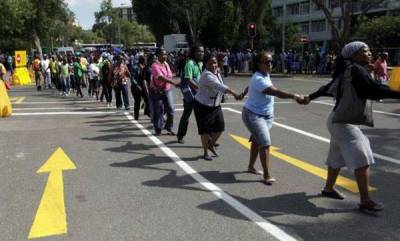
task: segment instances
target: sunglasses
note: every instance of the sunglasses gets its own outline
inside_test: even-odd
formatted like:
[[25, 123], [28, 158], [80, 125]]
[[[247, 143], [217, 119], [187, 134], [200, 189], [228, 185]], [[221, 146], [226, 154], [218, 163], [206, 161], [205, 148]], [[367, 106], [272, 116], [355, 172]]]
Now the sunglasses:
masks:
[[263, 63], [265, 64], [272, 64], [274, 62], [272, 60], [268, 60]]

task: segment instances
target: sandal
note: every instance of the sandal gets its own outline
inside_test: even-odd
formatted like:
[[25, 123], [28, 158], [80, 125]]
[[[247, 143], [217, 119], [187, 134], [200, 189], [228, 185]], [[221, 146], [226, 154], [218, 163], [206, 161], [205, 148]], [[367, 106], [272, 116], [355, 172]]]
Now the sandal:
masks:
[[211, 156], [207, 155], [205, 155], [204, 154], [203, 159], [209, 161], [213, 160]]
[[247, 172], [251, 173], [252, 174], [258, 175], [262, 175], [263, 173], [264, 172], [254, 169], [248, 168]]
[[214, 148], [212, 144], [211, 146], [211, 142], [208, 147], [208, 150], [210, 150], [216, 158], [217, 157], [219, 156], [215, 149]]
[[367, 201], [368, 202], [358, 204], [359, 207], [361, 211], [365, 210], [373, 212], [377, 212], [385, 210], [384, 209], [383, 205], [376, 203], [373, 201], [371, 200]]
[[276, 179], [272, 177], [270, 177], [268, 178], [263, 180], [262, 182], [266, 185], [271, 185], [276, 182]]
[[345, 198], [343, 194], [342, 194], [336, 190], [334, 189], [335, 190], [328, 192], [330, 191], [321, 190], [321, 195], [324, 197], [335, 199], [342, 200]]

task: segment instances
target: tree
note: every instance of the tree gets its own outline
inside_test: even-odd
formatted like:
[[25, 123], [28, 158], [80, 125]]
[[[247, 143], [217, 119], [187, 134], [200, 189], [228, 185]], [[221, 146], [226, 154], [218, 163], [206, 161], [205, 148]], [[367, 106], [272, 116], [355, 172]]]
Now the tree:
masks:
[[132, 45], [136, 42], [142, 41], [145, 42], [150, 42], [154, 41], [154, 37], [151, 33], [146, 26], [140, 25], [136, 22], [132, 23], [119, 17], [116, 10], [112, 6], [112, 0], [103, 0], [100, 7], [100, 11], [95, 13], [95, 17], [96, 21], [92, 28], [92, 31], [109, 43], [122, 43], [126, 46]]
[[358, 29], [356, 36], [361, 39], [363, 39], [368, 43], [371, 48], [381, 48], [398, 47], [400, 40], [400, 16], [383, 16], [370, 19], [364, 19], [361, 23]]
[[[371, 8], [379, 6], [383, 4], [387, 4], [387, 0], [336, 0], [340, 8], [340, 17], [335, 16], [331, 7], [332, 6], [327, 6], [325, 0], [311, 0], [315, 5], [322, 10], [331, 29], [334, 48], [337, 52], [348, 43], [351, 38], [352, 32], [354, 32], [352, 28], [354, 25], [354, 16], [355, 12], [359, 11], [361, 16], [365, 15]], [[341, 24], [338, 24], [337, 20], [340, 20]]]

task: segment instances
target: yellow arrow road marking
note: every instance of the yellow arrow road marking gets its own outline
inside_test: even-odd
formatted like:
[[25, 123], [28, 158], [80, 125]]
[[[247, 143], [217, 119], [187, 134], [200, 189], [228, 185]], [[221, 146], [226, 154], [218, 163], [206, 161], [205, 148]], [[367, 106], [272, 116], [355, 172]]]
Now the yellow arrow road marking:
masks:
[[[297, 159], [282, 153], [278, 151], [279, 149], [271, 146], [270, 150], [270, 154], [275, 157], [280, 159], [286, 162], [303, 170], [319, 177], [326, 180], [327, 176], [327, 172], [326, 170], [308, 163], [304, 161]], [[359, 192], [359, 190], [356, 182], [348, 178], [342, 176], [338, 176], [336, 184], [352, 192]], [[237, 142], [246, 148], [250, 150], [251, 143], [245, 138], [235, 135], [229, 135]], [[373, 191], [377, 189], [369, 186], [369, 191]]]
[[62, 172], [65, 170], [72, 170], [77, 169], [75, 165], [61, 148], [58, 148], [44, 164], [39, 169], [36, 173], [50, 173], [48, 179], [45, 189], [28, 237], [30, 239], [63, 234], [67, 233], [67, 224], [65, 207], [63, 177]]

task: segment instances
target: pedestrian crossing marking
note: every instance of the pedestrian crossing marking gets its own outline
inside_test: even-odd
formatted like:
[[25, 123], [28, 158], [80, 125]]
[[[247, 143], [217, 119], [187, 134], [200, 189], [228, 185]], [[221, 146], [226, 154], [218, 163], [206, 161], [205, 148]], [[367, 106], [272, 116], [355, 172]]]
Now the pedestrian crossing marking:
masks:
[[20, 104], [27, 98], [25, 97], [10, 97], [10, 101], [15, 104]]
[[[279, 148], [271, 146], [270, 150], [270, 154], [273, 156], [290, 164], [307, 172], [326, 180], [327, 176], [327, 170], [318, 167], [306, 162], [287, 155], [279, 152]], [[359, 191], [358, 187], [356, 182], [348, 178], [341, 176], [340, 175], [337, 179], [336, 185], [340, 186], [345, 189], [354, 193], [358, 193]], [[250, 150], [251, 143], [245, 138], [235, 135], [231, 134], [230, 136], [237, 142], [246, 148]], [[369, 191], [374, 191], [377, 189], [373, 187], [369, 187]]]

